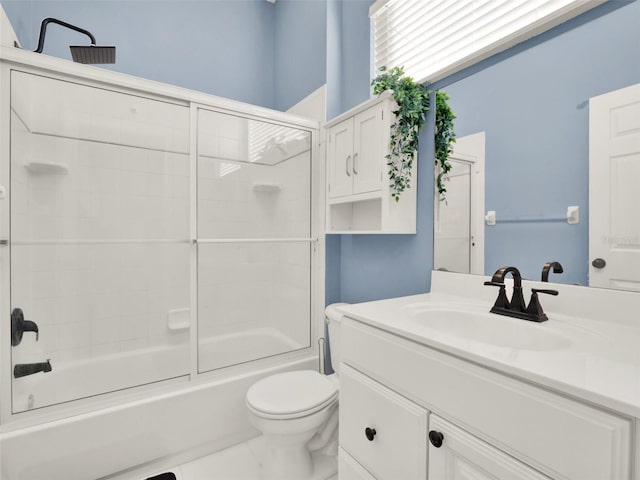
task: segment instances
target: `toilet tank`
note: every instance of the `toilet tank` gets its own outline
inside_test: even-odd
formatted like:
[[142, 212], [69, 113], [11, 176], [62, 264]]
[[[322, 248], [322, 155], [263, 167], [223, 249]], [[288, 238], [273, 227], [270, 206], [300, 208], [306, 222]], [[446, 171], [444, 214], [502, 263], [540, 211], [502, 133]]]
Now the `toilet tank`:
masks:
[[336, 374], [339, 374], [339, 369], [341, 358], [340, 335], [340, 329], [343, 317], [343, 314], [339, 312], [339, 306], [348, 305], [347, 303], [336, 303], [330, 305], [325, 308], [325, 320], [328, 326], [329, 340], [329, 347], [331, 362], [333, 368]]

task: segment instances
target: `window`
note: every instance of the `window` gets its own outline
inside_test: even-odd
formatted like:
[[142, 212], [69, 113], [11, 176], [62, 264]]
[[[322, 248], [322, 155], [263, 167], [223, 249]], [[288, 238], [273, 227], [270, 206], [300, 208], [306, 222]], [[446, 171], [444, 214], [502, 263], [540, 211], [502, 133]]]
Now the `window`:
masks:
[[404, 66], [405, 72], [421, 82], [434, 82], [549, 29], [602, 3], [607, 0], [378, 0], [370, 8], [374, 40], [374, 66], [376, 73], [380, 66]]

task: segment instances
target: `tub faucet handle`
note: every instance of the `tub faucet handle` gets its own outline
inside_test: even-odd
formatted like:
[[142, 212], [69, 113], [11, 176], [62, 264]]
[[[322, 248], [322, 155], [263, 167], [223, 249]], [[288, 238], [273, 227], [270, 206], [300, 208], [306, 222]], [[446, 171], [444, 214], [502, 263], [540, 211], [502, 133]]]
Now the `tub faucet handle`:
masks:
[[21, 343], [24, 332], [34, 332], [36, 335], [36, 342], [39, 338], [39, 330], [37, 324], [32, 321], [24, 319], [24, 315], [22, 309], [16, 307], [11, 314], [11, 345], [16, 346]]

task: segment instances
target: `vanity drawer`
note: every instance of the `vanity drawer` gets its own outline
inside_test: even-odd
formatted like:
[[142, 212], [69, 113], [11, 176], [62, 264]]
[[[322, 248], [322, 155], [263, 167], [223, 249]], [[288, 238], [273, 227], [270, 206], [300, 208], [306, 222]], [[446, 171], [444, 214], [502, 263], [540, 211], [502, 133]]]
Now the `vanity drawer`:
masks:
[[340, 375], [340, 401], [339, 416], [340, 428], [339, 438], [341, 447], [345, 450], [378, 480], [422, 480], [426, 479], [427, 431], [428, 411], [347, 366], [343, 365]]
[[631, 473], [631, 439], [632, 425], [629, 419], [595, 408], [452, 356], [346, 318], [342, 326], [343, 361], [428, 409], [555, 479], [594, 480], [629, 480]]

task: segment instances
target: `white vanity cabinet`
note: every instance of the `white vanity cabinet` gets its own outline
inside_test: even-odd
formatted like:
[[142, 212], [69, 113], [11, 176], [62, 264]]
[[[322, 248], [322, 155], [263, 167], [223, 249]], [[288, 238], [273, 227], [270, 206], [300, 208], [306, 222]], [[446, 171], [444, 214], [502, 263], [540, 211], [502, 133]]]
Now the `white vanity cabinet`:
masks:
[[413, 166], [411, 188], [402, 192], [398, 203], [391, 197], [390, 182], [388, 175], [388, 158], [391, 126], [395, 118], [393, 112], [397, 107], [390, 93], [386, 92], [345, 113], [326, 124], [327, 180], [327, 233], [416, 233], [416, 174], [417, 158]]
[[[341, 329], [343, 368], [345, 374], [341, 375], [341, 419], [340, 441], [344, 457], [359, 463], [370, 475], [379, 480], [395, 478], [440, 480], [453, 479], [494, 479], [631, 480], [633, 419], [582, 402], [517, 379], [352, 319], [346, 318]], [[387, 425], [394, 424], [395, 451], [392, 447], [367, 453], [365, 436], [362, 430], [365, 426]], [[407, 475], [389, 475], [394, 468], [410, 467], [410, 461], [397, 456], [402, 452], [408, 452], [424, 464], [424, 472], [414, 466]], [[412, 425], [395, 412], [402, 409], [428, 416], [428, 430], [422, 430], [423, 416]], [[442, 433], [442, 443], [438, 449], [429, 440], [429, 431]], [[387, 402], [377, 401], [371, 392], [378, 392]], [[382, 429], [377, 429], [376, 439], [382, 444]], [[421, 448], [428, 452], [428, 460], [417, 452]], [[381, 462], [388, 462], [384, 471], [377, 466]]]

